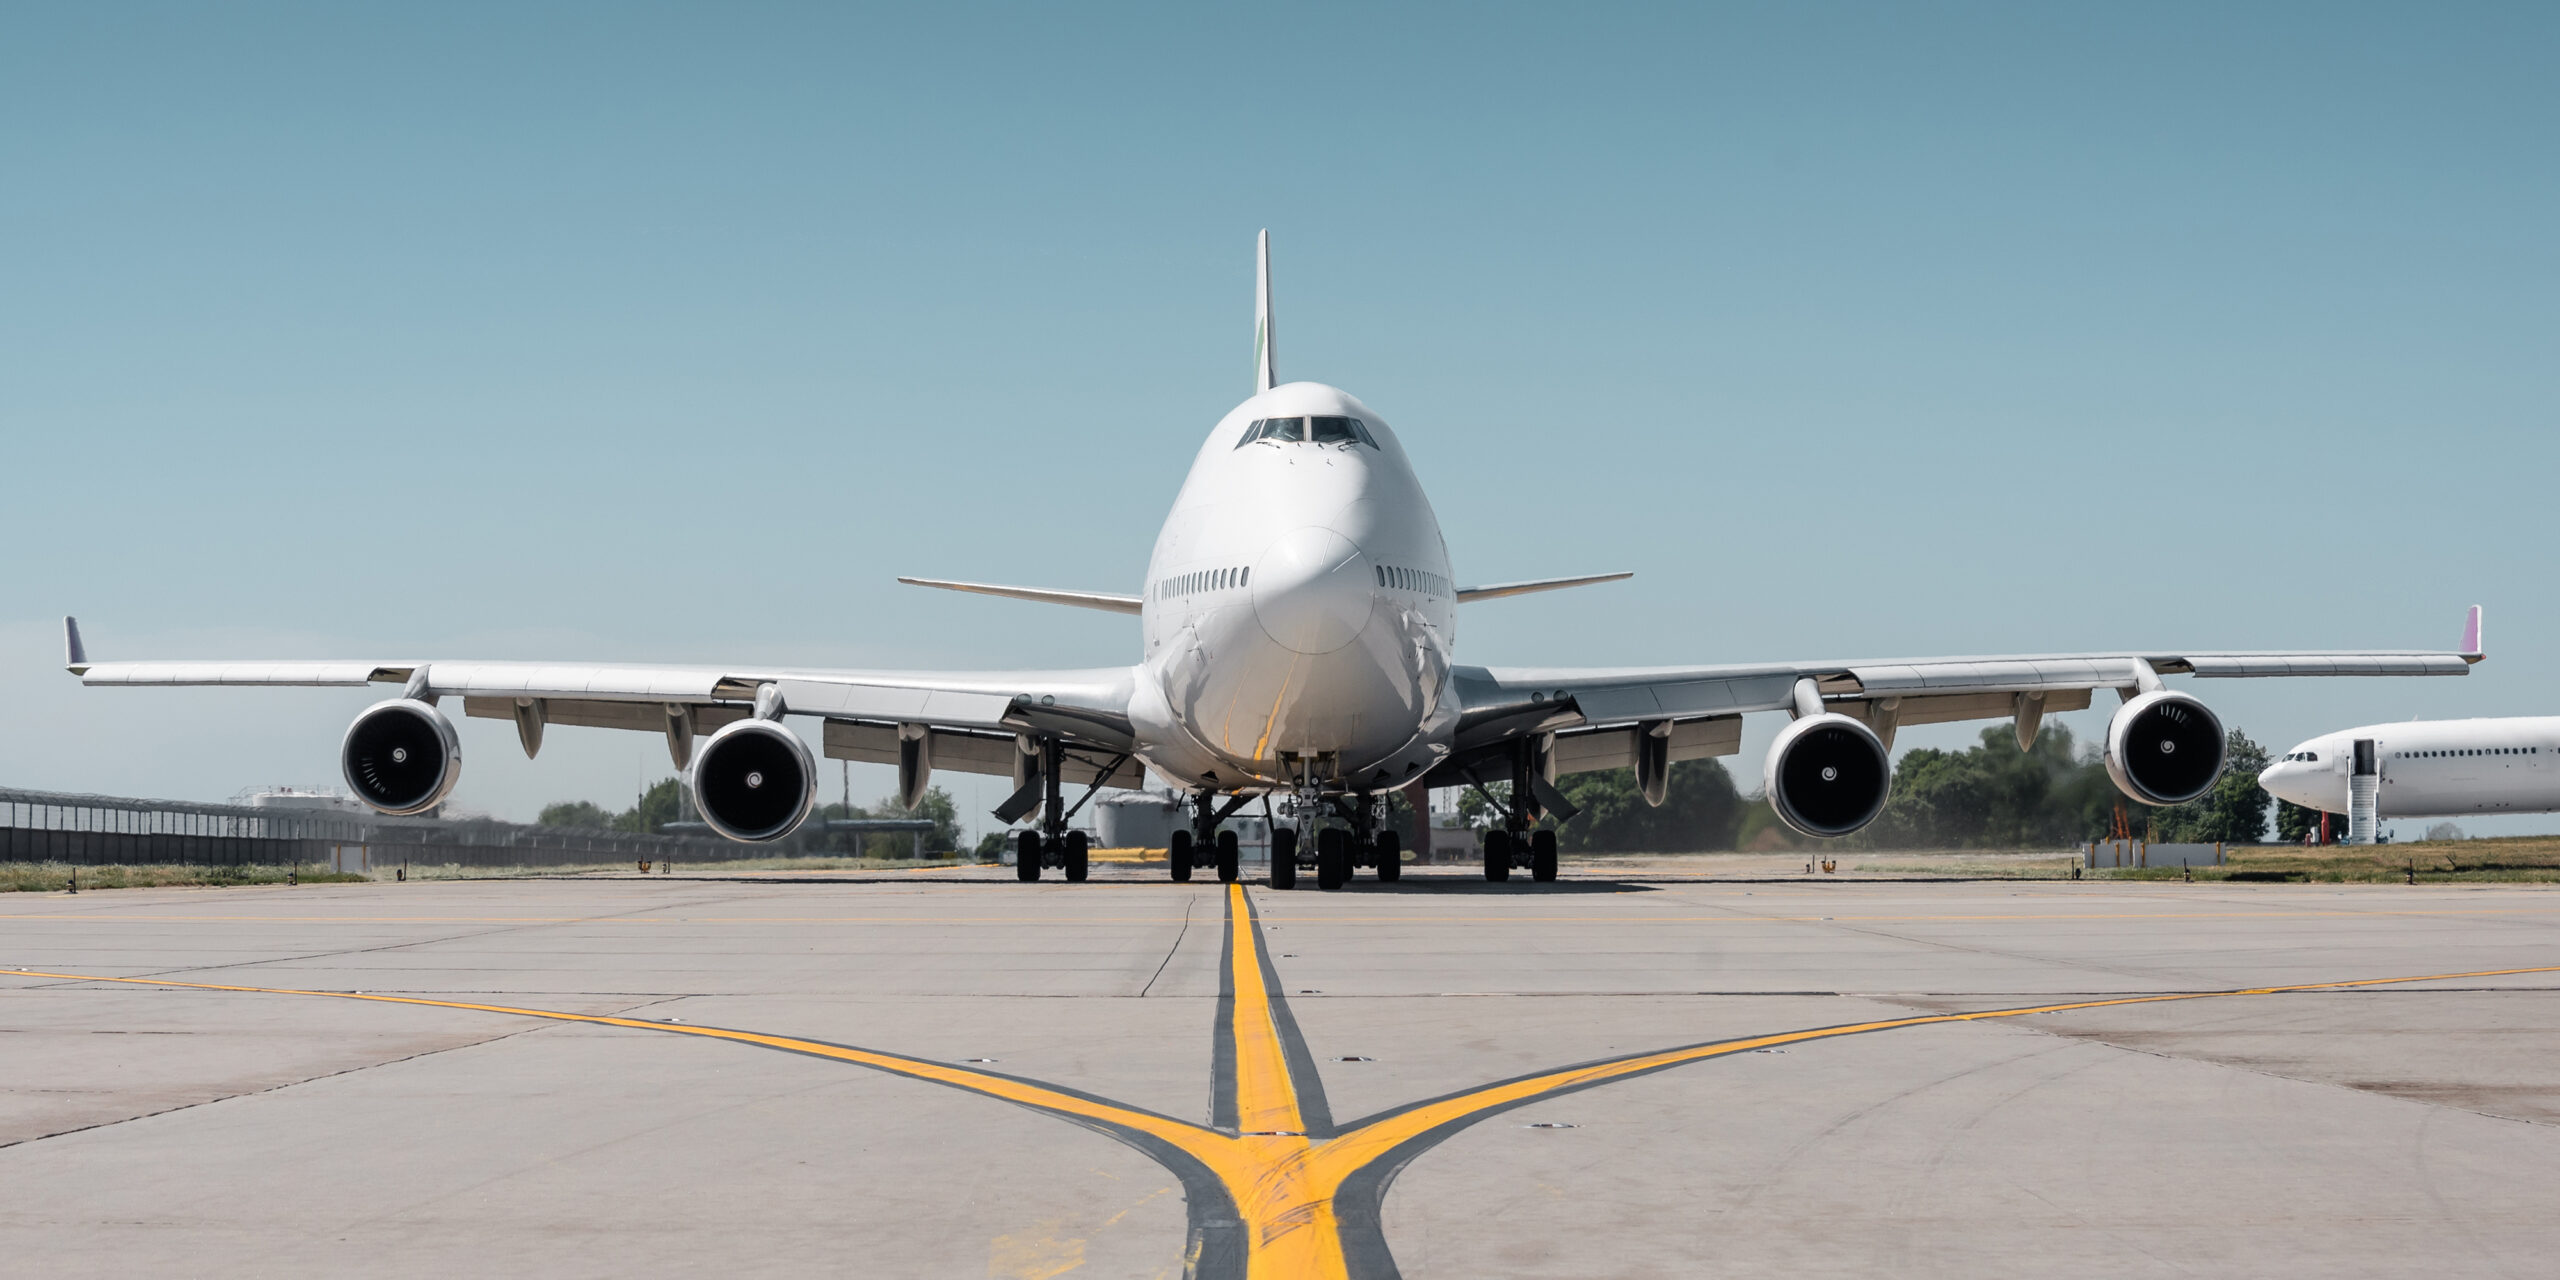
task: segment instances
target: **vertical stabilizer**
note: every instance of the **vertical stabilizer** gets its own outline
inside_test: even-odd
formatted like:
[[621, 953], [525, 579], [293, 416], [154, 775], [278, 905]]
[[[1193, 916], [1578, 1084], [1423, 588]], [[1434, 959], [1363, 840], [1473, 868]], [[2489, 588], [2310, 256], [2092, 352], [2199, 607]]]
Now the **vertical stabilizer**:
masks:
[[1270, 390], [1276, 383], [1276, 367], [1272, 315], [1269, 242], [1268, 232], [1266, 228], [1258, 234], [1257, 258], [1256, 343], [1256, 393]]

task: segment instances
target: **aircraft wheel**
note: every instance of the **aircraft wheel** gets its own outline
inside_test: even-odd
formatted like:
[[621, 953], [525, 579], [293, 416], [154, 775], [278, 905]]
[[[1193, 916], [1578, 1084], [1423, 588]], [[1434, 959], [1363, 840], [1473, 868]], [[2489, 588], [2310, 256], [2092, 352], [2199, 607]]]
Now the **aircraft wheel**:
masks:
[[1294, 889], [1296, 877], [1296, 855], [1297, 833], [1292, 829], [1283, 828], [1272, 831], [1270, 839], [1269, 883], [1271, 888], [1281, 890]]
[[1318, 853], [1317, 864], [1319, 888], [1326, 891], [1338, 890], [1349, 880], [1352, 869], [1348, 833], [1337, 828], [1329, 828], [1319, 832], [1317, 839]]
[[1552, 830], [1541, 829], [1532, 833], [1530, 837], [1530, 861], [1533, 880], [1540, 883], [1551, 882], [1556, 878], [1558, 861], [1556, 833]]
[[1191, 879], [1193, 867], [1193, 834], [1187, 830], [1178, 830], [1170, 834], [1168, 856], [1170, 878], [1174, 883], [1186, 883]]
[[1065, 878], [1071, 882], [1082, 882], [1087, 880], [1089, 843], [1086, 835], [1081, 831], [1068, 833], [1064, 840], [1064, 864]]
[[1222, 882], [1233, 883], [1239, 879], [1239, 838], [1233, 830], [1220, 830], [1217, 835], [1216, 854], [1218, 877]]
[[1024, 882], [1035, 882], [1040, 878], [1042, 863], [1042, 839], [1040, 833], [1034, 830], [1025, 830], [1019, 834], [1017, 842], [1017, 879]]
[[1511, 867], [1512, 838], [1509, 832], [1497, 830], [1486, 833], [1483, 849], [1485, 879], [1489, 882], [1501, 883], [1508, 880]]
[[1380, 882], [1392, 883], [1400, 880], [1401, 868], [1401, 839], [1397, 832], [1387, 831], [1379, 834], [1374, 841], [1376, 876]]

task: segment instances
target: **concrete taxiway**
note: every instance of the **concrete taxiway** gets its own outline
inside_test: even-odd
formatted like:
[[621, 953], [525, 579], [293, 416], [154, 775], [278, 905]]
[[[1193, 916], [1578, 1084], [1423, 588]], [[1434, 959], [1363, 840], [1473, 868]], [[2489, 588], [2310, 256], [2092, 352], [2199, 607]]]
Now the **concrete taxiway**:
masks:
[[1588, 871], [1547, 886], [1411, 874], [1401, 885], [1281, 893], [1112, 870], [1083, 885], [1016, 885], [1006, 873], [439, 882], [13, 896], [1, 912], [0, 975], [0, 1254], [17, 1274], [845, 1274], [895, 1276], [1690, 1276], [1704, 1273], [2542, 1275], [2560, 1239], [2560, 893], [2541, 888], [1701, 880]]

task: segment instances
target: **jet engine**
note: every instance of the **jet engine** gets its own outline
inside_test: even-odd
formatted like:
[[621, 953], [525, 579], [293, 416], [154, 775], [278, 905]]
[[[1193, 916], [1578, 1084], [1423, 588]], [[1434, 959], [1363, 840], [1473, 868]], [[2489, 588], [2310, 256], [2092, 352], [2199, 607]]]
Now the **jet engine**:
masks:
[[1782, 730], [1769, 750], [1764, 767], [1764, 790], [1778, 816], [1793, 830], [1811, 837], [1837, 837], [1855, 832], [1874, 820], [1886, 802], [1891, 776], [1889, 757], [1879, 736], [1864, 723], [1844, 715], [1827, 713], [1799, 718]]
[[2109, 722], [2103, 761], [2112, 780], [2128, 797], [2159, 807], [2180, 804], [2203, 795], [2219, 777], [2225, 760], [2226, 734], [2217, 717], [2199, 700], [2178, 692], [2152, 691], [2128, 700]]
[[733, 722], [717, 731], [694, 752], [688, 772], [688, 786], [706, 824], [727, 839], [746, 842], [772, 841], [792, 833], [811, 812], [815, 799], [815, 760], [799, 735], [776, 721], [752, 718]]
[[349, 727], [341, 747], [342, 772], [352, 792], [370, 807], [390, 815], [417, 814], [432, 808], [447, 797], [458, 781], [460, 765], [458, 737], [450, 720], [425, 701], [403, 698], [380, 702], [364, 710]]

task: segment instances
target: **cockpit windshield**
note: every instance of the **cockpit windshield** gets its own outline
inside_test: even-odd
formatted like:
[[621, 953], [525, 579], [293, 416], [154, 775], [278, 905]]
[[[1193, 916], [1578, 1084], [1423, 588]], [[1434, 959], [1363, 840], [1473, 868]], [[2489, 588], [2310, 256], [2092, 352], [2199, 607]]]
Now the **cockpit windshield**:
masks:
[[1365, 445], [1374, 449], [1379, 447], [1360, 419], [1343, 416], [1270, 417], [1254, 421], [1243, 434], [1237, 447], [1260, 441], [1283, 442], [1307, 442], [1338, 445]]

